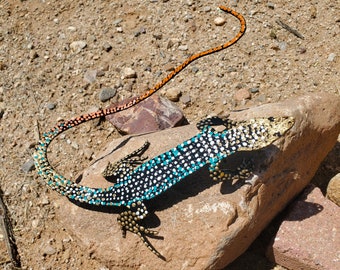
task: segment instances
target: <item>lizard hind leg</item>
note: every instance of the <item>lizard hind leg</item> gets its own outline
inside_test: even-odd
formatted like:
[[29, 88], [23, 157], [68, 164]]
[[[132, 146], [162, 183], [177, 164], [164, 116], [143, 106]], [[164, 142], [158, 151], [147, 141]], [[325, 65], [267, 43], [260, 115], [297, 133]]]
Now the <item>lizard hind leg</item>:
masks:
[[164, 256], [163, 256], [154, 248], [146, 237], [147, 236], [157, 236], [159, 232], [148, 229], [138, 223], [145, 218], [148, 213], [145, 205], [140, 201], [136, 201], [138, 202], [133, 203], [129, 206], [127, 206], [127, 210], [119, 214], [117, 221], [121, 228], [123, 237], [126, 238], [126, 231], [129, 231], [139, 236], [142, 241], [148, 249], [152, 251], [155, 255], [164, 260], [165, 260]]
[[215, 164], [211, 164], [209, 168], [210, 177], [215, 181], [231, 181], [229, 182], [238, 181], [243, 181], [249, 178], [252, 173], [253, 173], [254, 165], [252, 161], [250, 160], [247, 161], [243, 160], [243, 161], [237, 168], [233, 170], [223, 169], [220, 168], [221, 161], [216, 162]]

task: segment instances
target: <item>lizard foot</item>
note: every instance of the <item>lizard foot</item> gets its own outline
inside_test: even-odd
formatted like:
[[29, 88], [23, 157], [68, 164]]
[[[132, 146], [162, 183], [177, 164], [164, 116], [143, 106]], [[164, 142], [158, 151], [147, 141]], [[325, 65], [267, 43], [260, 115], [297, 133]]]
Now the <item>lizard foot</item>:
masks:
[[146, 246], [150, 250], [157, 256], [163, 260], [166, 258], [163, 256], [154, 248], [146, 237], [147, 236], [154, 237], [158, 237], [158, 231], [150, 230], [139, 224], [139, 223], [148, 213], [145, 206], [142, 202], [137, 202], [128, 206], [128, 210], [121, 213], [119, 215], [117, 218], [117, 221], [121, 228], [123, 237], [126, 238], [126, 231], [129, 231], [139, 236], [142, 241]]
[[252, 171], [254, 167], [253, 161], [250, 160], [246, 161], [245, 160], [234, 170], [220, 169], [219, 166], [221, 162], [216, 163], [214, 167], [209, 168], [210, 173], [210, 177], [215, 181], [232, 181], [230, 182], [237, 181], [243, 181], [247, 179], [252, 175]]

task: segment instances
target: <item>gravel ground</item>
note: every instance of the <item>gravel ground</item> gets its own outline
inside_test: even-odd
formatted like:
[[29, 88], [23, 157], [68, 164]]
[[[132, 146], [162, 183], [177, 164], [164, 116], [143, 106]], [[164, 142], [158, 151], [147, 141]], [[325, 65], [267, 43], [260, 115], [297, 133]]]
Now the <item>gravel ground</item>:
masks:
[[[162, 0], [70, 1], [29, 1], [0, 1], [0, 85], [1, 157], [0, 184], [13, 221], [14, 230], [24, 269], [107, 269], [105, 265], [92, 259], [90, 250], [83, 250], [69, 233], [58, 224], [53, 201], [58, 195], [49, 191], [32, 170], [31, 157], [33, 148], [39, 137], [39, 133], [51, 128], [59, 119], [67, 119], [108, 105], [110, 101], [102, 102], [99, 98], [101, 90], [109, 88], [117, 94], [109, 101], [121, 100], [141, 93], [163, 78], [172, 69], [192, 54], [222, 44], [235, 35], [240, 27], [238, 21], [230, 15], [226, 15], [216, 7], [221, 4], [231, 6], [244, 15], [247, 21], [247, 34], [234, 46], [194, 62], [166, 86], [163, 91], [178, 90], [183, 96], [177, 103], [189, 121], [194, 122], [206, 116], [266, 103], [275, 102], [298, 96], [316, 92], [326, 92], [339, 94], [339, 56], [340, 40], [339, 36], [340, 14], [339, 2], [334, 0], [316, 1], [249, 1], [198, 1], [188, 0], [176, 1]], [[53, 165], [68, 177], [74, 177], [87, 166], [105, 144], [120, 135], [107, 123], [98, 122], [85, 124], [60, 136], [52, 146], [50, 155]], [[281, 27], [278, 19], [299, 32], [300, 38]], [[219, 17], [225, 18], [226, 23], [220, 27], [213, 21]], [[136, 73], [136, 78], [126, 78], [127, 67]], [[245, 100], [239, 97], [241, 92], [251, 93]], [[265, 263], [267, 270], [272, 267]]]

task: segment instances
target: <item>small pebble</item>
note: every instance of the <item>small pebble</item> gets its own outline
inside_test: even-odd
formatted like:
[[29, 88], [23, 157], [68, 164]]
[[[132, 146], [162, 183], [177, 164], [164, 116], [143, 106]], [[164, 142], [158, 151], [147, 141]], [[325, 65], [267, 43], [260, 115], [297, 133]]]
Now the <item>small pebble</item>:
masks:
[[268, 8], [272, 9], [276, 8], [275, 7], [274, 3], [270, 2], [268, 2], [267, 5]]
[[314, 6], [311, 6], [310, 10], [311, 18], [315, 19], [317, 16], [317, 10], [316, 6], [312, 5]]
[[34, 50], [31, 50], [29, 54], [31, 60], [35, 59], [39, 57], [38, 53]]
[[336, 54], [334, 53], [330, 53], [327, 59], [327, 61], [332, 62], [333, 62], [336, 56]]
[[117, 89], [111, 88], [104, 88], [100, 91], [99, 96], [99, 100], [102, 102], [104, 102], [115, 96], [117, 91], [115, 90]]
[[41, 201], [40, 199], [39, 204], [45, 206], [43, 205], [48, 205], [50, 203], [47, 197], [43, 196], [45, 197], [41, 198]]
[[302, 54], [306, 53], [307, 49], [303, 47], [301, 47], [297, 49], [297, 52], [301, 54]]
[[277, 35], [275, 31], [275, 30], [272, 29], [269, 36], [273, 39], [277, 39]]
[[146, 33], [146, 29], [144, 27], [140, 28], [137, 32], [135, 32], [134, 36], [137, 37], [141, 35], [141, 34], [145, 34]]
[[190, 14], [186, 14], [184, 17], [184, 21], [187, 22], [193, 18], [194, 17]]
[[181, 45], [177, 48], [181, 51], [187, 51], [188, 50], [188, 46], [186, 45]]
[[0, 61], [0, 70], [4, 70], [8, 68], [8, 66], [4, 63]]
[[279, 49], [281, 50], [285, 50], [287, 46], [287, 43], [285, 42], [279, 42]]
[[50, 245], [46, 245], [42, 250], [42, 252], [43, 256], [50, 255], [52, 255], [56, 253], [56, 249]]
[[195, 66], [193, 68], [192, 66], [192, 71], [193, 73], [197, 73], [199, 70], [199, 68]]
[[22, 165], [21, 170], [25, 173], [27, 173], [33, 170], [34, 166], [34, 161], [35, 160], [31, 159], [29, 160], [25, 163]]
[[233, 7], [237, 7], [238, 1], [239, 0], [232, 0], [231, 3], [232, 8]]
[[162, 38], [163, 37], [161, 33], [157, 34], [153, 34], [153, 37], [157, 40], [161, 40]]
[[34, 49], [34, 44], [33, 43], [29, 43], [27, 46], [27, 49], [31, 50]]
[[87, 46], [87, 45], [86, 41], [82, 40], [78, 40], [80, 41], [75, 41], [70, 44], [70, 46], [71, 50], [75, 52], [79, 52]]
[[107, 52], [111, 51], [112, 49], [112, 47], [110, 43], [106, 42], [105, 42], [102, 47], [103, 47], [103, 49]]
[[87, 70], [84, 75], [84, 81], [88, 83], [93, 83], [96, 79], [97, 75], [97, 71], [95, 70]]
[[189, 94], [184, 94], [186, 95], [183, 95], [180, 99], [181, 102], [186, 105], [191, 102], [191, 98], [190, 98]]
[[97, 73], [97, 77], [103, 77], [105, 74], [106, 73], [102, 70], [98, 70]]
[[124, 20], [120, 18], [115, 20], [111, 23], [114, 24], [116, 26], [117, 26]]
[[56, 105], [55, 103], [49, 103], [45, 106], [50, 110], [51, 110], [55, 109]]
[[218, 17], [214, 19], [214, 24], [217, 26], [221, 26], [225, 24], [226, 20], [227, 19], [220, 17]]
[[211, 11], [211, 7], [209, 6], [205, 7], [203, 9], [204, 12], [210, 12]]
[[236, 92], [234, 96], [234, 99], [238, 101], [242, 101], [248, 99], [252, 98], [251, 97], [250, 92], [245, 89], [241, 89], [237, 91]]
[[267, 96], [263, 95], [260, 94], [256, 99], [256, 101], [262, 103], [266, 101], [266, 97]]
[[258, 87], [254, 87], [250, 89], [250, 92], [253, 93], [258, 93], [259, 92], [259, 88]]
[[85, 148], [83, 153], [84, 153], [85, 158], [89, 160], [92, 160], [94, 152], [92, 152], [94, 151], [88, 148]]
[[32, 228], [37, 228], [39, 224], [39, 220], [38, 219], [34, 219], [32, 222]]
[[79, 145], [75, 142], [72, 142], [71, 144], [71, 148], [72, 147], [77, 150], [79, 149]]
[[174, 102], [175, 102], [179, 101], [179, 99], [181, 95], [182, 94], [180, 89], [174, 87], [162, 92], [163, 94], [164, 92], [164, 96], [168, 98], [170, 100]]
[[78, 29], [77, 28], [73, 26], [69, 26], [67, 29], [71, 32], [74, 32]]
[[132, 78], [137, 78], [137, 74], [136, 71], [131, 68], [127, 67], [128, 68], [124, 68], [123, 71], [123, 76], [124, 80], [126, 77], [127, 79]]

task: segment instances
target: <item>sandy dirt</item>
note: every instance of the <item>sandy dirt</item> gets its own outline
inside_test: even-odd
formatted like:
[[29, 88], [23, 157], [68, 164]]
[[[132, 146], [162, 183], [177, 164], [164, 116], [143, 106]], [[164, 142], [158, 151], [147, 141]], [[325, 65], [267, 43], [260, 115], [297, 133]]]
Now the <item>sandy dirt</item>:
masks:
[[[176, 103], [183, 111], [189, 122], [195, 122], [209, 115], [214, 115], [265, 103], [272, 103], [315, 92], [339, 93], [340, 3], [334, 0], [316, 1], [249, 1], [142, 0], [118, 1], [33, 1], [1, 0], [0, 5], [0, 88], [1, 158], [0, 183], [12, 222], [22, 264], [24, 269], [110, 269], [105, 264], [91, 258], [91, 250], [83, 249], [75, 238], [58, 223], [53, 202], [58, 195], [47, 188], [30, 165], [31, 157], [40, 133], [52, 127], [61, 119], [66, 119], [107, 106], [112, 102], [140, 94], [160, 80], [173, 68], [193, 54], [221, 44], [232, 38], [239, 30], [239, 22], [229, 14], [225, 14], [216, 7], [221, 4], [230, 6], [244, 15], [247, 21], [247, 31], [244, 37], [232, 47], [194, 62], [164, 87], [163, 92], [174, 88], [182, 93], [182, 98]], [[67, 177], [74, 177], [84, 169], [108, 141], [120, 136], [109, 123], [94, 121], [62, 134], [53, 144], [49, 156], [53, 165]], [[238, 263], [244, 269], [272, 269], [273, 265], [262, 259], [263, 255], [253, 252], [262, 244], [255, 244]], [[318, 174], [323, 186], [329, 179], [329, 172], [339, 168], [330, 157], [328, 163], [324, 164]], [[108, 102], [99, 101], [100, 90], [107, 87], [117, 90], [117, 94]], [[131, 68], [138, 74], [136, 79], [124, 79], [124, 68]], [[303, 36], [298, 37], [278, 24], [279, 20], [290, 26]], [[216, 26], [213, 20], [218, 17], [225, 18], [226, 22], [223, 26]], [[8, 259], [5, 255], [0, 262], [0, 266], [9, 269]], [[236, 98], [244, 90], [251, 94], [247, 99]], [[95, 71], [96, 77], [93, 82], [89, 82], [89, 71]], [[1, 240], [1, 251], [5, 249]]]

